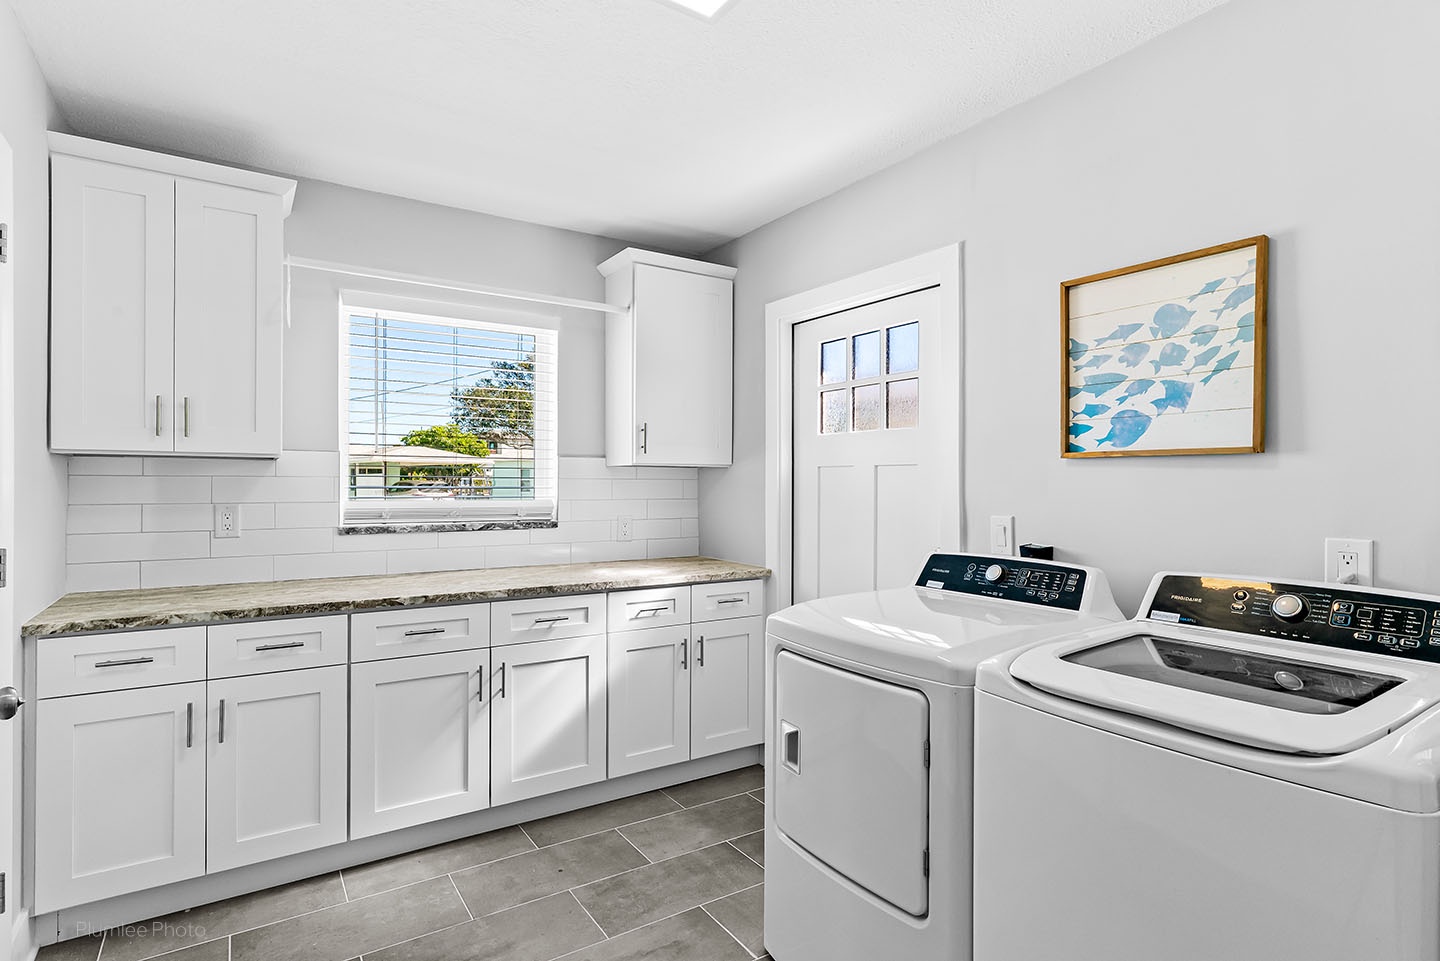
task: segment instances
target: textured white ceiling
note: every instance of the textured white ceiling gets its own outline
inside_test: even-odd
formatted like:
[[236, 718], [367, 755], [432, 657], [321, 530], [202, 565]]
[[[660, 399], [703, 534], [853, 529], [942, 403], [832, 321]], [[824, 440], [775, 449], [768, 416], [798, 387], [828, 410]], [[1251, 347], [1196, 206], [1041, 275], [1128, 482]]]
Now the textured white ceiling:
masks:
[[80, 133], [686, 251], [702, 252], [840, 188], [1128, 50], [1225, 0], [737, 0], [712, 23], [657, 0], [11, 0], [69, 124]]

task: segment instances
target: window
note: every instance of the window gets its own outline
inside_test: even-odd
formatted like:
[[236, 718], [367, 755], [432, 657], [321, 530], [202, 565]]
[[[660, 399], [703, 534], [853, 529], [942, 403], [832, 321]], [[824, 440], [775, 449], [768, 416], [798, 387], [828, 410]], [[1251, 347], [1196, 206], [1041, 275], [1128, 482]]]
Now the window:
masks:
[[344, 305], [341, 321], [348, 332], [344, 361], [349, 375], [342, 418], [349, 465], [343, 516], [348, 526], [554, 520], [557, 465], [555, 432], [557, 335], [554, 330], [495, 320], [473, 320], [474, 308], [455, 308], [465, 316], [445, 317]]
[[919, 420], [919, 321], [825, 342], [820, 345], [819, 367], [820, 397], [819, 430], [821, 434], [831, 434], [917, 427]]

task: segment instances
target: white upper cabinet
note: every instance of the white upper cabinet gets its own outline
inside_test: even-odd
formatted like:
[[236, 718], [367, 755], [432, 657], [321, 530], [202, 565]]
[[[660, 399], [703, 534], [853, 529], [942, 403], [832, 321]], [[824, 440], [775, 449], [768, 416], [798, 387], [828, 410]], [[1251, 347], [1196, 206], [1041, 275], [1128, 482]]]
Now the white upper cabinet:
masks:
[[607, 462], [613, 466], [729, 466], [732, 458], [733, 328], [733, 268], [628, 248], [598, 267], [606, 278], [607, 302], [628, 308], [628, 313], [608, 316], [606, 332]]
[[64, 453], [128, 453], [274, 457], [282, 447], [283, 223], [293, 201], [295, 181], [58, 134], [51, 134], [51, 449]]

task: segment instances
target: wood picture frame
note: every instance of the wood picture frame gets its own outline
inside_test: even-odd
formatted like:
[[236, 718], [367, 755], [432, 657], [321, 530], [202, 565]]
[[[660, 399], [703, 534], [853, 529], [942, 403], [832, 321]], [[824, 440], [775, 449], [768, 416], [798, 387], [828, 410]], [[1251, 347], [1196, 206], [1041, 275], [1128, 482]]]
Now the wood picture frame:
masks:
[[1061, 283], [1060, 396], [1062, 458], [1260, 453], [1265, 449], [1265, 377], [1267, 346], [1268, 236], [1260, 235]]

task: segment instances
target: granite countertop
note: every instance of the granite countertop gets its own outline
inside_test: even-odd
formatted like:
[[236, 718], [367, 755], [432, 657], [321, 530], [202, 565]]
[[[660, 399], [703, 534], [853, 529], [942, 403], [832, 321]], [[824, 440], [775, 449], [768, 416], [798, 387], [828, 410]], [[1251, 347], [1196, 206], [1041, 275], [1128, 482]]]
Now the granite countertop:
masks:
[[22, 626], [22, 636], [34, 637], [402, 607], [486, 601], [745, 580], [769, 577], [769, 569], [706, 557], [675, 558], [436, 572], [67, 594]]

